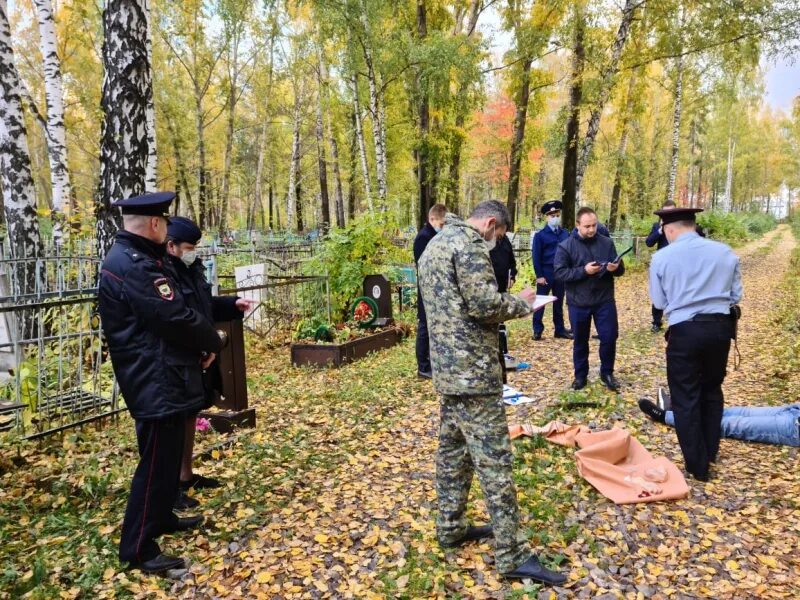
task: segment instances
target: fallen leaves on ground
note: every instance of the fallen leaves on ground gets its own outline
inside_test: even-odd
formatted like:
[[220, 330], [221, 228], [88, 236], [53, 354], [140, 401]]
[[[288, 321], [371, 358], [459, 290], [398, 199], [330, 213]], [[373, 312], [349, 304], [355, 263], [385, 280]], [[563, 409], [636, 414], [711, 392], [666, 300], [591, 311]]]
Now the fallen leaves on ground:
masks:
[[[491, 542], [443, 551], [435, 541], [434, 456], [437, 442], [438, 402], [428, 381], [416, 380], [413, 341], [334, 371], [290, 368], [288, 348], [268, 348], [250, 339], [249, 356], [250, 401], [258, 409], [258, 426], [228, 439], [210, 433], [199, 442], [212, 450], [198, 470], [224, 479], [226, 487], [196, 494], [208, 523], [198, 534], [163, 537], [164, 550], [191, 558], [191, 568], [177, 582], [122, 569], [116, 558], [119, 526], [136, 457], [132, 423], [126, 416], [103, 430], [88, 429], [38, 443], [5, 448], [0, 503], [0, 596], [60, 597], [377, 598], [542, 598], [797, 597], [800, 593], [798, 449], [723, 441], [715, 479], [706, 485], [690, 480], [691, 497], [675, 502], [617, 507], [600, 496], [576, 474], [572, 451], [533, 438], [515, 442], [515, 474], [526, 530], [535, 550], [570, 574], [564, 589], [500, 581], [495, 570]], [[635, 401], [665, 384], [663, 336], [651, 334], [645, 272], [639, 270], [619, 279], [618, 298], [621, 330], [616, 373], [626, 386], [618, 396], [595, 384], [577, 394], [567, 390], [571, 379], [571, 343], [553, 339], [550, 323], [543, 342], [531, 341], [529, 321], [512, 325], [511, 352], [533, 366], [511, 376], [510, 382], [538, 401], [510, 410], [510, 419], [542, 424], [553, 417], [603, 428], [619, 423], [634, 432], [648, 449], [683, 465], [674, 431], [642, 418]], [[797, 301], [781, 284], [795, 243], [786, 226], [741, 249], [746, 297], [740, 331], [741, 370], [731, 371], [724, 387], [728, 404], [778, 404], [797, 399], [800, 375], [780, 366], [790, 340], [775, 312]], [[468, 516], [477, 522], [488, 522], [477, 484]], [[598, 408], [569, 408], [569, 400], [598, 400]], [[592, 343], [591, 363], [597, 380], [596, 342]]]

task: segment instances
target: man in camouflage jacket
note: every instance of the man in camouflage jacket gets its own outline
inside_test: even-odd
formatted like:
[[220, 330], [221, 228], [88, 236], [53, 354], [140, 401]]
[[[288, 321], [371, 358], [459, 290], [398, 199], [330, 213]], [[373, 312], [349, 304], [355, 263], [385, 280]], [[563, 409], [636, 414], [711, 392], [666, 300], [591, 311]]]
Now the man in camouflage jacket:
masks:
[[[527, 288], [517, 296], [499, 292], [488, 253], [498, 238], [506, 234], [511, 219], [505, 205], [496, 201], [486, 201], [477, 205], [467, 221], [448, 213], [443, 229], [429, 244], [419, 263], [419, 282], [428, 317], [434, 389], [441, 395], [440, 408], [441, 417], [436, 482], [439, 509], [437, 535], [442, 546], [451, 547], [495, 535], [497, 569], [508, 578], [530, 578], [552, 584], [564, 583], [566, 577], [542, 566], [531, 551], [519, 527], [519, 513], [512, 473], [512, 452], [502, 395], [502, 374], [498, 351], [498, 323], [530, 314], [535, 292]], [[469, 527], [464, 515], [474, 470], [478, 475], [493, 527]]]

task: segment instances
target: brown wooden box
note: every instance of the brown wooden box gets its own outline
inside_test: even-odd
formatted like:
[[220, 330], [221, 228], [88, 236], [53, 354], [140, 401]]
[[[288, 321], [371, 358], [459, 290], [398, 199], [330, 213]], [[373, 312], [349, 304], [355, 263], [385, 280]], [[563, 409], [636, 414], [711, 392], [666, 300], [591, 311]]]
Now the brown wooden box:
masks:
[[369, 353], [388, 348], [400, 342], [400, 332], [395, 329], [391, 329], [339, 344], [291, 344], [291, 358], [293, 366], [304, 366], [337, 367], [364, 357]]

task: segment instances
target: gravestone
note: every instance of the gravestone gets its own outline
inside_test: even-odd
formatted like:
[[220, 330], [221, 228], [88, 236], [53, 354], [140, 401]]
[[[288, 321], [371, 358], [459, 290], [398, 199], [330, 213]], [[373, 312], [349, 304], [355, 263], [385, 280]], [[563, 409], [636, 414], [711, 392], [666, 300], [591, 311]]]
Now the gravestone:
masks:
[[377, 274], [365, 276], [363, 284], [363, 295], [374, 300], [378, 307], [378, 314], [374, 326], [384, 326], [393, 323], [392, 308], [392, 301], [391, 284], [383, 275]]

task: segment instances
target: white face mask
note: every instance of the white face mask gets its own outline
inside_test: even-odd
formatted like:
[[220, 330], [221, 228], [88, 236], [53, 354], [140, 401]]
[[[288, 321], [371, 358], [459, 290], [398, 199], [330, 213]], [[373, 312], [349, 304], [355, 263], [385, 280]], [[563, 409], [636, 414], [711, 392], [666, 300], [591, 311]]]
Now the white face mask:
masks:
[[442, 228], [441, 227], [433, 226], [432, 226], [435, 232], [440, 232]]
[[548, 217], [548, 224], [552, 227], [557, 227], [561, 225], [561, 217], [559, 216], [551, 216], [553, 217]]
[[193, 264], [197, 258], [197, 250], [192, 250], [190, 251], [184, 251], [180, 257], [180, 258], [187, 267]]

